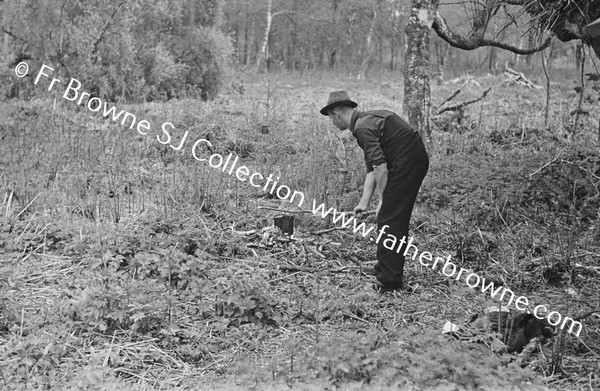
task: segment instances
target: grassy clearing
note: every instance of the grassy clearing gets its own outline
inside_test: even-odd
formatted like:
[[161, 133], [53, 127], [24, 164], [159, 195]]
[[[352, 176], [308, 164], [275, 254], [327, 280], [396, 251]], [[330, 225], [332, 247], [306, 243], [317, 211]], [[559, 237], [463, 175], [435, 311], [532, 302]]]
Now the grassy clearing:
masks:
[[[191, 158], [191, 142], [199, 138], [211, 139], [216, 153], [236, 152], [253, 171], [280, 176], [280, 183], [339, 210], [349, 210], [358, 200], [364, 174], [362, 155], [350, 134], [340, 134], [318, 111], [330, 89], [346, 88], [364, 109], [386, 108], [401, 112], [401, 86], [384, 79], [368, 83], [322, 74], [315, 76], [276, 74], [266, 78], [241, 78], [225, 95], [212, 102], [183, 101], [120, 107], [151, 123], [151, 133], [146, 137], [61, 99], [43, 95], [33, 102], [12, 102], [0, 128], [0, 246], [0, 388], [12, 389], [281, 389], [284, 385], [299, 389], [384, 389], [396, 384], [402, 389], [594, 389], [599, 387], [599, 320], [590, 316], [582, 320], [586, 327], [579, 340], [571, 335], [556, 336], [524, 370], [517, 365], [514, 356], [494, 354], [483, 345], [459, 343], [440, 336], [445, 320], [461, 323], [492, 301], [413, 262], [407, 265], [407, 279], [420, 284], [415, 294], [375, 294], [360, 269], [375, 259], [373, 245], [343, 229], [320, 235], [310, 233], [330, 226], [330, 222], [305, 214], [297, 215], [297, 241], [283, 241], [268, 228], [277, 212], [257, 207], [285, 208], [289, 205]], [[543, 126], [544, 91], [503, 85], [501, 77], [487, 76], [464, 86], [464, 96], [476, 97], [487, 86], [495, 87], [487, 100], [467, 108], [465, 118], [441, 118], [430, 145], [431, 163], [413, 218], [413, 234], [420, 250], [443, 256], [449, 254], [483, 276], [503, 281], [514, 291], [571, 317], [598, 310], [600, 275], [586, 266], [598, 265], [600, 160], [595, 107], [575, 125], [570, 114], [578, 99], [566, 82], [554, 86], [549, 128]], [[190, 143], [178, 152], [153, 138], [167, 120], [175, 126], [174, 144], [188, 131]], [[434, 86], [434, 100], [439, 102], [461, 85]]]

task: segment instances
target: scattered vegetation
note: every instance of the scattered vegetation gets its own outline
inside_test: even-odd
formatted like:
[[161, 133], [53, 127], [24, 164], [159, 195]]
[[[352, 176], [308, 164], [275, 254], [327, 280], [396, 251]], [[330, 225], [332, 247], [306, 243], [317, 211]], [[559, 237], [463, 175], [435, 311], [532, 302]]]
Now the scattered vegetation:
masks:
[[[461, 263], [556, 311], [578, 318], [586, 325], [580, 339], [559, 333], [522, 369], [514, 355], [495, 353], [484, 345], [457, 342], [440, 334], [445, 321], [461, 324], [490, 303], [487, 298], [411, 262], [407, 266], [407, 281], [418, 284], [415, 294], [376, 294], [360, 270], [374, 260], [374, 246], [343, 229], [315, 235], [331, 223], [305, 214], [298, 214], [294, 240], [279, 235], [270, 225], [277, 212], [257, 207], [285, 208], [289, 205], [191, 158], [189, 143], [182, 153], [68, 102], [43, 99], [5, 104], [9, 113], [0, 128], [0, 389], [25, 390], [58, 388], [75, 390], [212, 389], [280, 389], [285, 386], [301, 389], [385, 389], [393, 385], [405, 389], [594, 389], [600, 386], [598, 367], [600, 339], [598, 312], [599, 166], [597, 123], [585, 115], [569, 128], [563, 120], [577, 100], [566, 90], [554, 90], [550, 127], [543, 127], [544, 92], [505, 85], [499, 77], [480, 77], [481, 89], [471, 84], [463, 92], [476, 97], [489, 85], [494, 97], [466, 108], [462, 120], [435, 130], [429, 149], [432, 163], [413, 217], [413, 233], [420, 249], [454, 256]], [[376, 80], [365, 83], [323, 74], [306, 81], [280, 73], [263, 78], [241, 76], [213, 101], [182, 100], [122, 107], [155, 123], [173, 122], [178, 137], [189, 131], [189, 139], [210, 138], [216, 152], [234, 151], [255, 171], [280, 176], [281, 182], [339, 210], [348, 210], [357, 202], [365, 170], [361, 153], [348, 133], [339, 134], [317, 111], [325, 87], [351, 90], [364, 108], [400, 109], [392, 95], [402, 87], [381, 88]], [[455, 87], [449, 83], [434, 88], [434, 96], [447, 97]]]

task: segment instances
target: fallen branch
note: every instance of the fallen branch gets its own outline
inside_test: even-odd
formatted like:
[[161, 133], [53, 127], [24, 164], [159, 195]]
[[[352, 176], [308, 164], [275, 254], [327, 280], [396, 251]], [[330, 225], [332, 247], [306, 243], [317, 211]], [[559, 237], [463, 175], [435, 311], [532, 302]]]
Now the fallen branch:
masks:
[[314, 212], [307, 210], [294, 210], [282, 209], [265, 206], [258, 206], [258, 209], [268, 210], [275, 211], [283, 213], [300, 213], [298, 214], [306, 213], [310, 213], [312, 214]]
[[311, 234], [315, 235], [319, 235], [335, 231], [336, 230], [344, 230], [347, 228], [341, 227], [334, 227], [330, 228], [317, 231], [310, 231]]
[[561, 162], [567, 164], [574, 166], [587, 173], [593, 177], [594, 178], [600, 180], [600, 177], [591, 172], [585, 168], [582, 167], [577, 164], [574, 163], [563, 159], [561, 159]]
[[352, 211], [344, 211], [338, 213], [340, 213], [358, 215], [367, 215], [374, 214], [378, 211], [375, 209], [370, 209], [372, 210], [363, 211], [365, 212], [360, 212], [356, 214]]
[[[297, 214], [307, 213], [314, 214], [314, 212], [309, 210], [294, 210], [282, 209], [265, 206], [258, 206], [257, 208], [259, 209], [275, 211], [283, 213], [299, 213]], [[373, 210], [368, 210], [363, 212], [359, 212], [358, 214], [363, 215], [368, 215], [376, 213], [376, 209], [371, 209]], [[341, 213], [354, 215], [354, 211], [339, 211], [338, 213], [342, 214]]]
[[254, 229], [246, 231], [241, 231], [235, 230], [233, 224], [231, 227], [233, 233], [243, 236], [249, 236], [254, 234], [259, 231], [256, 229]]
[[318, 272], [321, 270], [314, 268], [309, 268], [298, 266], [293, 266], [279, 265], [278, 268], [279, 270], [291, 272], [305, 272], [309, 273]]
[[574, 318], [574, 320], [579, 321], [584, 319], [592, 315], [596, 315], [600, 316], [600, 308], [596, 308], [598, 309], [593, 310], [578, 316]]
[[542, 89], [543, 87], [537, 85], [525, 77], [525, 76], [522, 72], [518, 72], [506, 66], [504, 73], [508, 78], [506, 82], [519, 84], [524, 86], [530, 88]]
[[365, 319], [361, 318], [347, 310], [345, 311], [343, 311], [342, 314], [343, 315], [356, 320], [359, 321], [369, 324], [373, 324], [372, 323]]
[[311, 253], [317, 257], [322, 259], [326, 259], [326, 256], [320, 253], [315, 247], [308, 245], [306, 247], [310, 253]]
[[560, 156], [561, 155], [558, 155], [552, 160], [546, 163], [540, 167], [540, 168], [529, 175], [530, 179], [534, 175], [538, 173], [546, 167], [550, 165], [556, 161]]
[[436, 114], [437, 115], [441, 114], [447, 111], [455, 111], [459, 109], [461, 109], [467, 106], [480, 101], [485, 98], [491, 89], [491, 87], [490, 87], [486, 90], [485, 90], [481, 96], [475, 99], [463, 102], [457, 104], [444, 107], [443, 108], [441, 107], [437, 109]]
[[600, 274], [600, 267], [592, 266], [585, 266], [578, 263], [575, 263], [575, 268], [583, 270]]
[[442, 107], [445, 104], [454, 99], [457, 95], [461, 93], [461, 89], [458, 89], [451, 95], [442, 102], [439, 104], [438, 109]]

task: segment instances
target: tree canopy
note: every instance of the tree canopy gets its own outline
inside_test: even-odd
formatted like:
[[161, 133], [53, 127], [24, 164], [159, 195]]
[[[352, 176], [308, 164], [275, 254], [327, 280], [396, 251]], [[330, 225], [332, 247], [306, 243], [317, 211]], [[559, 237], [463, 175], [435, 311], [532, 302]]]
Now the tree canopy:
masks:
[[[600, 2], [591, 0], [577, 1], [553, 0], [487, 0], [479, 2], [464, 1], [469, 10], [471, 26], [471, 30], [463, 34], [457, 33], [449, 27], [442, 7], [436, 12], [433, 28], [439, 36], [453, 46], [466, 50], [471, 50], [484, 46], [495, 46], [519, 54], [529, 54], [543, 49], [549, 46], [552, 35], [564, 42], [575, 40], [581, 40], [592, 47], [597, 55], [600, 56], [600, 39], [589, 36], [586, 30], [587, 25], [600, 17]], [[496, 38], [490, 38], [486, 34], [493, 18], [504, 20], [499, 31], [515, 26], [522, 20], [526, 23], [528, 31], [537, 35], [541, 38], [544, 33], [551, 33], [544, 40], [531, 47], [525, 48], [520, 48]], [[442, 0], [438, 5], [443, 6], [445, 2]], [[526, 14], [529, 18], [525, 19]]]
[[[228, 38], [218, 29], [222, 19], [222, 4], [220, 0], [162, 0], [158, 1], [144, 0], [113, 2], [106, 0], [91, 2], [80, 0], [27, 0], [18, 2], [7, 0], [2, 3], [2, 30], [11, 40], [5, 40], [3, 50], [7, 57], [19, 61], [24, 58], [56, 67], [58, 74], [76, 78], [95, 94], [111, 99], [124, 98], [132, 100], [166, 98], [197, 93], [205, 98], [214, 97], [218, 91], [226, 73], [232, 49]], [[8, 78], [9, 85], [18, 81]]]

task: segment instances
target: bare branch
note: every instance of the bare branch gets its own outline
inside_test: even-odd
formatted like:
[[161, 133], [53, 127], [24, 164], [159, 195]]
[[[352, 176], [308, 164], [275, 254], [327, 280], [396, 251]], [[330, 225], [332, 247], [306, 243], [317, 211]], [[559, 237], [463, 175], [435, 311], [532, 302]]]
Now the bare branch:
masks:
[[436, 11], [433, 26], [433, 28], [437, 35], [452, 46], [465, 50], [473, 50], [485, 46], [491, 46], [500, 48], [521, 55], [525, 55], [535, 53], [545, 49], [551, 44], [551, 37], [549, 37], [540, 45], [535, 47], [522, 49], [506, 43], [484, 38], [485, 29], [484, 25], [477, 26], [468, 38], [456, 33], [449, 28], [446, 21], [440, 13]]
[[440, 102], [439, 108], [440, 108], [445, 104], [454, 99], [457, 95], [461, 93], [461, 89], [458, 89], [451, 95], [447, 98], [441, 103]]
[[23, 38], [21, 37], [16, 35], [12, 32], [6, 29], [7, 28], [2, 28], [2, 32], [3, 32], [8, 35], [12, 37], [12, 38], [23, 42], [28, 42]]
[[548, 37], [543, 43], [538, 46], [529, 48], [522, 49], [515, 46], [504, 43], [486, 39], [482, 40], [481, 46], [490, 46], [497, 47], [502, 49], [507, 50], [519, 55], [526, 55], [535, 53], [543, 50], [549, 47], [551, 43], [552, 37]]
[[447, 111], [453, 111], [464, 108], [465, 107], [469, 105], [480, 101], [485, 98], [491, 89], [491, 87], [488, 88], [488, 89], [484, 91], [480, 97], [470, 100], [453, 105], [445, 107], [441, 107], [437, 110], [435, 114], [438, 115], [443, 113]]
[[[127, 3], [125, 2], [121, 2], [116, 8], [112, 14], [109, 21], [107, 22], [102, 31], [100, 35], [96, 41], [93, 46], [93, 51], [92, 49], [91, 55], [93, 55], [97, 52], [99, 44], [100, 44], [104, 36], [111, 24], [115, 18], [116, 15], [121, 8], [123, 6]], [[95, 63], [97, 59], [97, 57], [96, 57], [93, 62]]]

